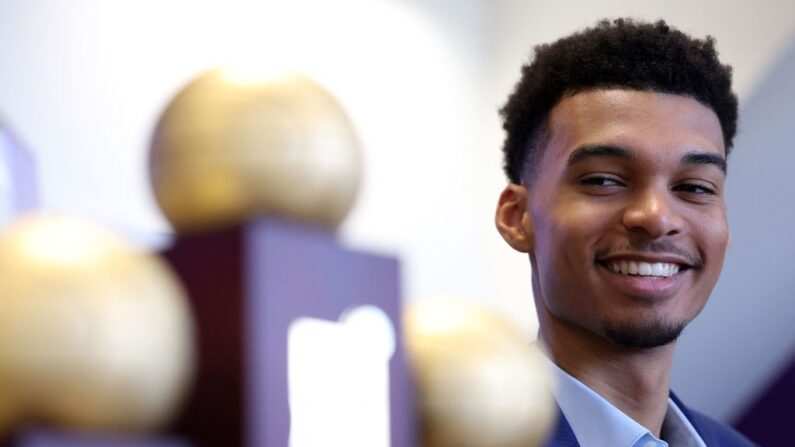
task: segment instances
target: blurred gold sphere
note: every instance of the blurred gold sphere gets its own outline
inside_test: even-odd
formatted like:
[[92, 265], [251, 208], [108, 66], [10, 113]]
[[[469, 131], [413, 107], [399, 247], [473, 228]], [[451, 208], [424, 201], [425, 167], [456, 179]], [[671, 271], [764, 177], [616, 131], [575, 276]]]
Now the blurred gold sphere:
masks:
[[404, 328], [408, 353], [418, 388], [424, 447], [527, 447], [541, 445], [549, 433], [556, 416], [556, 407], [550, 391], [549, 375], [538, 352], [516, 331], [496, 315], [473, 304], [455, 300], [417, 300], [406, 308], [404, 315]]
[[34, 215], [17, 220], [0, 235], [0, 397], [0, 434], [30, 420], [77, 428], [130, 431], [154, 429], [167, 422], [177, 409], [190, 381], [193, 365], [192, 322], [184, 292], [164, 263], [155, 257], [139, 251], [107, 230], [82, 220], [48, 215]]
[[351, 122], [337, 101], [321, 87], [310, 79], [294, 74], [242, 77], [233, 72], [214, 70], [201, 75], [185, 87], [171, 102], [159, 120], [153, 139], [150, 154], [151, 179], [156, 199], [171, 224], [180, 232], [204, 229], [242, 222], [263, 214], [281, 215], [334, 228], [342, 221], [352, 206], [359, 186], [361, 166], [360, 144]]

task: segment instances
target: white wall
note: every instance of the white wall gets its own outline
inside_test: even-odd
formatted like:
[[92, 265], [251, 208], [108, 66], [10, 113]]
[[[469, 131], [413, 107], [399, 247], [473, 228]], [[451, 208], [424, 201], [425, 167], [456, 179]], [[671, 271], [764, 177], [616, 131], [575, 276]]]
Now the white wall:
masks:
[[488, 281], [480, 273], [482, 244], [472, 225], [480, 216], [470, 199], [479, 167], [471, 155], [480, 145], [477, 119], [480, 109], [474, 87], [481, 84], [476, 67], [480, 65], [484, 4], [477, 1], [437, 2], [372, 0], [300, 1], [107, 1], [5, 0], [0, 7], [0, 112], [39, 158], [44, 208], [87, 216], [115, 226], [145, 243], [159, 245], [169, 230], [150, 194], [145, 171], [147, 144], [160, 111], [180, 86], [206, 68], [219, 64], [244, 62], [297, 69], [325, 84], [344, 103], [358, 126], [365, 148], [365, 175], [358, 203], [340, 232], [352, 245], [396, 254], [404, 259], [406, 296], [449, 294], [488, 295]]

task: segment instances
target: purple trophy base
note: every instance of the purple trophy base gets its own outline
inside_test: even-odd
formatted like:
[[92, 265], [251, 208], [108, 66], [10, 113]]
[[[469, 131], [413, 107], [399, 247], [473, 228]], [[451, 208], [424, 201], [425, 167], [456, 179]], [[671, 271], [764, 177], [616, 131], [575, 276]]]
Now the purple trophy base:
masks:
[[168, 438], [163, 439], [152, 437], [137, 437], [112, 434], [87, 434], [47, 429], [31, 429], [22, 431], [15, 435], [10, 443], [10, 447], [193, 447], [193, 444], [176, 439]]
[[266, 218], [241, 226], [213, 232], [179, 236], [172, 247], [163, 253], [186, 287], [195, 314], [199, 350], [197, 380], [183, 416], [173, 431], [201, 446], [286, 446], [290, 444], [290, 411], [288, 391], [288, 332], [295, 319], [307, 317], [337, 322], [345, 311], [360, 306], [375, 306], [388, 316], [395, 333], [395, 353], [388, 361], [389, 425], [390, 447], [412, 447], [417, 446], [412, 391], [402, 341], [398, 262], [393, 258], [348, 250], [340, 246], [330, 231], [278, 219]]

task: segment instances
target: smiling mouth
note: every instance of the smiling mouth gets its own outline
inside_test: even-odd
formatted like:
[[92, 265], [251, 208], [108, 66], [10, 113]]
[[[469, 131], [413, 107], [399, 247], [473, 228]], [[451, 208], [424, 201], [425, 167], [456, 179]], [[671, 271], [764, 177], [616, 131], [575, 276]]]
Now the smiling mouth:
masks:
[[691, 267], [684, 264], [661, 262], [649, 262], [626, 260], [610, 260], [608, 261], [600, 261], [597, 263], [614, 273], [624, 275], [637, 277], [660, 278], [669, 278]]

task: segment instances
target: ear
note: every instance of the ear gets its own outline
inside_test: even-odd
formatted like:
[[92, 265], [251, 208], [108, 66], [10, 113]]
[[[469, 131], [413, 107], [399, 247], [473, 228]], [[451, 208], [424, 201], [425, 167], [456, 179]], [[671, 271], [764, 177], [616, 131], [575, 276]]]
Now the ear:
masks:
[[534, 238], [532, 220], [527, 208], [528, 191], [526, 187], [518, 184], [510, 183], [506, 187], [502, 192], [499, 198], [495, 216], [495, 223], [498, 230], [507, 243], [517, 251], [528, 253], [534, 251]]

